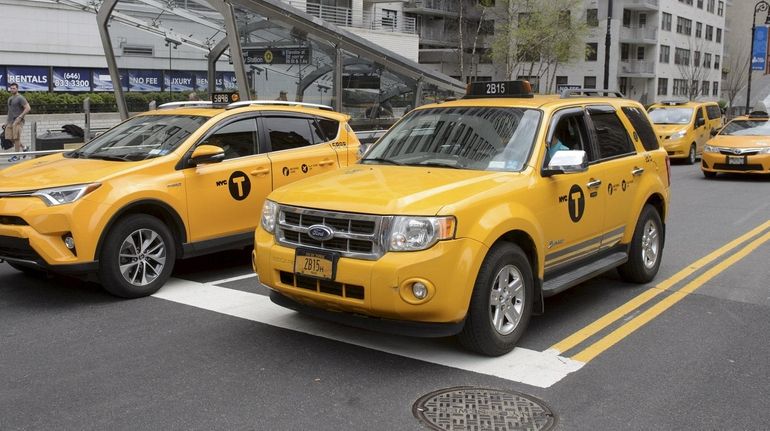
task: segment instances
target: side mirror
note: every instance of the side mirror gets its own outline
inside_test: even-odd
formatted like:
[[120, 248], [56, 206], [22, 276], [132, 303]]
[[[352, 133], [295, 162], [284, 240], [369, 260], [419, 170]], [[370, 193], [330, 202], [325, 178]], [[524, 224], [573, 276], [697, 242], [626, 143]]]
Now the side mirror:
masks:
[[197, 147], [193, 152], [190, 158], [190, 164], [194, 166], [201, 164], [205, 164], [218, 163], [224, 160], [225, 156], [225, 152], [221, 147], [210, 145], [205, 145], [205, 144]]
[[544, 177], [548, 177], [559, 174], [566, 174], [584, 172], [588, 169], [588, 165], [586, 152], [581, 150], [559, 150], [551, 158], [547, 167], [543, 169], [542, 174]]
[[700, 118], [696, 120], [696, 125], [695, 123], [696, 128], [703, 127], [701, 126], [705, 125], [705, 120], [704, 118]]

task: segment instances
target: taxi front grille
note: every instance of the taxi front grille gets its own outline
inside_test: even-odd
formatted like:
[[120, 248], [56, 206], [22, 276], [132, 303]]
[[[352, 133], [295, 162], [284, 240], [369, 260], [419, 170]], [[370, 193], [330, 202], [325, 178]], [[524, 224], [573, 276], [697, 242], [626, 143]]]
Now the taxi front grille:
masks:
[[723, 155], [728, 155], [733, 156], [737, 155], [742, 156], [755, 155], [759, 153], [759, 150], [738, 150], [738, 151], [730, 149], [720, 149], [719, 152]]
[[0, 215], [0, 225], [8, 225], [27, 226], [28, 224], [25, 220], [20, 217], [14, 216]]
[[[375, 260], [382, 256], [384, 250], [381, 239], [389, 221], [388, 217], [350, 213], [333, 212], [285, 206], [280, 206], [278, 220], [276, 228], [276, 239], [279, 244], [294, 248], [298, 247], [336, 252], [345, 257], [369, 260]], [[311, 226], [324, 226], [332, 231], [332, 236], [325, 240], [319, 240], [311, 237], [308, 232]]]
[[0, 258], [4, 258], [24, 260], [33, 261], [37, 262], [42, 260], [30, 245], [28, 239], [3, 236], [0, 236]]
[[714, 165], [714, 169], [730, 171], [763, 171], [763, 165], [759, 164], [734, 164], [716, 163]]
[[280, 280], [282, 284], [321, 293], [342, 297], [360, 300], [364, 300], [364, 287], [350, 284], [345, 284], [334, 281], [317, 279], [284, 271], [280, 271]]

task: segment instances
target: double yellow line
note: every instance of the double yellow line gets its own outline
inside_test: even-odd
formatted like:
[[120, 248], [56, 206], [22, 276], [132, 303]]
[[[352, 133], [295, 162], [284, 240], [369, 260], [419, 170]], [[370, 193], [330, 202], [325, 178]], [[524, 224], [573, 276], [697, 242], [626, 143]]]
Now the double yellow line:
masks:
[[765, 232], [770, 226], [770, 220], [764, 223], [693, 263], [666, 280], [640, 294], [626, 303], [551, 347], [551, 350], [560, 354], [577, 346], [618, 320], [632, 312], [694, 273], [757, 235], [762, 235], [708, 270], [681, 288], [629, 321], [573, 356], [572, 359], [582, 362], [588, 362], [620, 341], [696, 290], [708, 281], [755, 250], [770, 239], [770, 232]]

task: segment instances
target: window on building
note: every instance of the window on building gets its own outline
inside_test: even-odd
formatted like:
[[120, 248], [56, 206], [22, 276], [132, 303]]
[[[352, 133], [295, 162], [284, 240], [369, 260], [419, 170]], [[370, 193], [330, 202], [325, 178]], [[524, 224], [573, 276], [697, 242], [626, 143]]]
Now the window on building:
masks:
[[638, 23], [639, 27], [646, 27], [647, 18], [647, 14], [645, 13], [640, 13], [638, 16]]
[[713, 82], [712, 91], [712, 96], [716, 97], [717, 96], [719, 95], [719, 81], [715, 81]]
[[698, 80], [694, 79], [692, 80], [691, 81], [691, 85], [689, 93], [692, 96], [694, 96], [698, 94], [698, 87], [699, 83]]
[[722, 39], [722, 30], [721, 28], [717, 28], [716, 31], [716, 40], [715, 38], [716, 43], [721, 43]]
[[668, 95], [668, 78], [658, 78], [658, 82], [657, 95]]
[[689, 66], [690, 62], [690, 50], [679, 48], [675, 48], [674, 62], [675, 64]]
[[588, 89], [595, 89], [596, 87], [596, 77], [594, 76], [585, 76], [584, 79], [583, 88]]
[[495, 34], [494, 29], [494, 20], [482, 20], [479, 27], [479, 35], [483, 35], [487, 36]]
[[532, 14], [528, 13], [523, 12], [518, 14], [518, 24], [521, 25], [525, 25], [529, 22], [531, 15]]
[[659, 62], [662, 63], [669, 63], [670, 59], [670, 47], [666, 45], [661, 45], [660, 48]]
[[713, 38], [713, 31], [714, 27], [710, 25], [706, 25], [705, 34], [705, 39], [711, 41]]
[[707, 0], [707, 11], [713, 13], [714, 13], [715, 9], [715, 0]]
[[708, 81], [702, 81], [701, 94], [701, 95], [706, 96], [708, 96], [710, 93], [710, 82]]
[[677, 33], [681, 34], [688, 35], [688, 36], [692, 34], [692, 20], [685, 18], [681, 17], [677, 17]]
[[557, 76], [556, 79], [557, 90], [560, 87], [558, 86], [567, 85], [568, 83], [568, 77], [566, 76]]
[[663, 12], [662, 14], [662, 18], [661, 25], [662, 29], [667, 31], [671, 31], [672, 25], [672, 15], [669, 13]]
[[701, 56], [701, 52], [699, 51], [694, 51], [693, 56], [693, 63], [694, 65], [698, 65], [700, 64]]
[[704, 4], [704, 0], [697, 0], [697, 6], [699, 9], [703, 9]]
[[627, 94], [628, 78], [626, 77], [620, 77], [619, 80], [619, 91], [623, 94]]
[[630, 45], [626, 43], [621, 43], [621, 61], [628, 61], [629, 57], [630, 49]]
[[705, 52], [704, 57], [703, 67], [710, 68], [711, 68], [711, 55], [710, 53], [706, 53]]
[[382, 9], [383, 14], [382, 19], [382, 26], [386, 28], [397, 28], [397, 20], [398, 10]]
[[687, 81], [683, 79], [674, 79], [673, 82], [673, 91], [672, 93], [674, 96], [687, 95]]
[[703, 26], [701, 22], [696, 22], [695, 35], [696, 38], [701, 38], [702, 36], [702, 28]]
[[599, 23], [598, 18], [598, 9], [596, 8], [586, 9], [586, 22], [587, 26], [592, 27], [598, 27]]
[[598, 55], [597, 56], [598, 50], [598, 43], [592, 42], [594, 43], [586, 43], [585, 52], [585, 61], [597, 61]]
[[725, 5], [724, 1], [719, 1], [718, 3], [718, 7], [717, 12], [718, 16], [723, 16], [724, 14], [724, 5]]
[[639, 46], [638, 48], [637, 46], [637, 52], [636, 59], [639, 60], [644, 60], [645, 58], [645, 49], [643, 46]]
[[630, 10], [628, 9], [623, 9], [623, 14], [622, 23], [623, 27], [631, 27], [631, 17], [632, 15]]
[[535, 62], [539, 61], [540, 57], [539, 53], [527, 46], [520, 43], [517, 48], [518, 60], [525, 62]]
[[571, 11], [569, 10], [564, 10], [559, 12], [559, 25], [560, 25], [565, 28], [569, 28], [571, 24]]
[[721, 61], [720, 55], [715, 55], [714, 64], [714, 69], [719, 69], [720, 67], [720, 59]]

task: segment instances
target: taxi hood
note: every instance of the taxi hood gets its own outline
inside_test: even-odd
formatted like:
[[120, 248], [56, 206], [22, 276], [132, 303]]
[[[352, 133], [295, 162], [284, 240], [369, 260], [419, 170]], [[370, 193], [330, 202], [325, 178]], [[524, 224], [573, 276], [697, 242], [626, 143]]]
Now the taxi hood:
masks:
[[0, 170], [0, 191], [6, 192], [15, 191], [26, 191], [100, 181], [119, 172], [124, 172], [129, 165], [136, 165], [136, 163], [131, 163], [90, 159], [78, 159], [64, 158], [61, 153], [19, 163], [4, 169]]
[[682, 130], [686, 130], [691, 126], [688, 124], [653, 124], [653, 128], [656, 133], [664, 135], [669, 135]]
[[344, 169], [295, 182], [282, 187], [271, 193], [269, 199], [281, 204], [318, 209], [384, 215], [400, 214], [405, 215], [435, 215], [445, 206], [451, 204], [455, 205], [464, 199], [473, 197], [494, 188], [510, 183], [512, 177], [521, 177], [517, 174], [508, 172], [495, 172], [412, 166], [356, 165]]
[[770, 147], [770, 136], [751, 136], [729, 135], [717, 135], [708, 142], [708, 145], [718, 146], [719, 147], [742, 148], [763, 148]]

